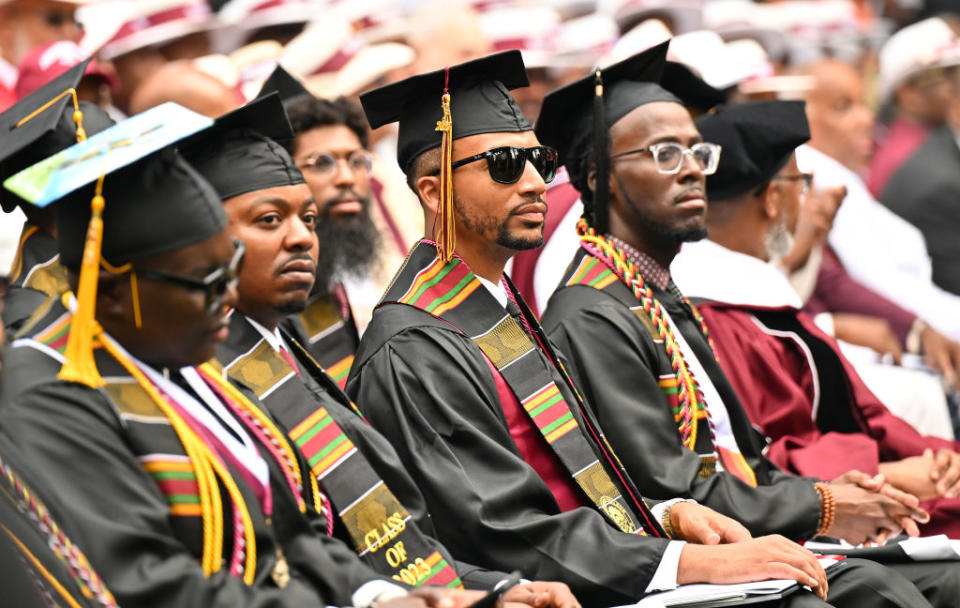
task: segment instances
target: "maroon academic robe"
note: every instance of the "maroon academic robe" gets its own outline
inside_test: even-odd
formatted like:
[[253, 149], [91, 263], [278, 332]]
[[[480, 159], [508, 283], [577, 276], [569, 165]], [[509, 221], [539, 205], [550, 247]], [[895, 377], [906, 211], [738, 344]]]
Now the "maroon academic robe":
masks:
[[[919, 455], [927, 448], [960, 450], [957, 442], [921, 435], [910, 425], [890, 412], [867, 387], [832, 338], [818, 328], [810, 316], [791, 307], [769, 308], [701, 301], [699, 307], [715, 344], [721, 366], [733, 385], [753, 424], [769, 441], [768, 458], [784, 469], [800, 475], [831, 479], [853, 469], [876, 475], [879, 463]], [[960, 534], [960, 499], [940, 499], [923, 504], [934, 515], [931, 523], [922, 529], [925, 534], [946, 533], [957, 539]]]

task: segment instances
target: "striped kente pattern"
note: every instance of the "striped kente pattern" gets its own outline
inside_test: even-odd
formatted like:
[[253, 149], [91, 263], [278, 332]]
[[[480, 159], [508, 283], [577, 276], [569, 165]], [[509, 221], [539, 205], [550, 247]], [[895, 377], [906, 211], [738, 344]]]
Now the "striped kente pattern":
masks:
[[155, 455], [141, 458], [141, 465], [153, 479], [164, 495], [169, 506], [171, 515], [182, 516], [202, 516], [201, 504], [198, 485], [195, 472], [188, 458], [174, 455]]
[[349, 457], [356, 449], [353, 443], [333, 420], [325, 408], [320, 408], [293, 429], [290, 433], [291, 437], [307, 459], [312, 472], [318, 479], [322, 479], [325, 475]]
[[418, 582], [417, 586], [426, 585], [447, 587], [450, 588], [462, 588], [462, 584], [461, 580], [449, 563], [443, 557], [439, 551], [436, 551], [424, 560], [430, 569], [430, 571], [425, 578]]
[[563, 399], [562, 395], [555, 383], [550, 383], [523, 401], [522, 405], [546, 439], [548, 443], [552, 443], [577, 427], [577, 422]]
[[445, 263], [438, 259], [418, 273], [409, 289], [398, 301], [421, 309], [438, 317], [459, 305], [481, 285], [479, 281], [461, 260], [456, 257]]
[[344, 388], [352, 366], [352, 364], [355, 358], [353, 354], [326, 368], [326, 372], [331, 376], [338, 386], [342, 389]]

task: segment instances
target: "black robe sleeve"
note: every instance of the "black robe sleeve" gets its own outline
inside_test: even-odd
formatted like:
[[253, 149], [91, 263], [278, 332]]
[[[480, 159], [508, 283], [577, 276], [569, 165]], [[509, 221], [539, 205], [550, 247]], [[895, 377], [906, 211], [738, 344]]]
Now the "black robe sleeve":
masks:
[[654, 499], [688, 497], [742, 522], [755, 536], [776, 533], [795, 539], [808, 538], [816, 529], [819, 516], [819, 500], [811, 481], [782, 474], [760, 456], [747, 459], [752, 467], [775, 470], [774, 483], [752, 488], [730, 474], [717, 474], [706, 479], [699, 477], [700, 457], [682, 445], [672, 413], [652, 370], [659, 369], [657, 348], [646, 329], [628, 308], [613, 298], [592, 288], [571, 287], [556, 293], [544, 317], [543, 323], [551, 339], [566, 356], [569, 371], [630, 476], [644, 495]]
[[[521, 571], [526, 578], [564, 581], [586, 606], [606, 606], [626, 603], [641, 597], [658, 566], [668, 541], [625, 534], [611, 527], [599, 512], [585, 507], [561, 513], [551, 493], [533, 469], [523, 461], [511, 439], [489, 368], [474, 344], [453, 330], [412, 326], [423, 313], [397, 305], [378, 310], [359, 353], [346, 388], [376, 428], [391, 441], [423, 494], [440, 539], [459, 559], [493, 569]], [[386, 327], [408, 327], [380, 343], [376, 335]]]
[[[174, 531], [164, 497], [125, 443], [123, 428], [103, 394], [76, 384], [52, 381], [19, 394], [0, 409], [0, 425], [38, 472], [42, 470], [46, 484], [58, 491], [58, 502], [69, 508], [69, 520], [76, 526], [68, 533], [81, 546], [121, 605], [142, 608], [177, 606], [202, 606], [209, 608], [305, 607], [332, 604], [349, 605], [352, 592], [363, 582], [378, 577], [357, 560], [350, 550], [334, 539], [311, 534], [307, 520], [279, 517], [279, 511], [292, 505], [292, 495], [277, 501], [275, 529], [291, 567], [292, 580], [283, 590], [276, 587], [270, 578], [271, 555], [261, 554], [255, 583], [251, 587], [222, 571], [206, 579], [199, 562]], [[259, 548], [272, 546], [260, 512], [253, 513]], [[275, 496], [282, 486], [275, 483]]]

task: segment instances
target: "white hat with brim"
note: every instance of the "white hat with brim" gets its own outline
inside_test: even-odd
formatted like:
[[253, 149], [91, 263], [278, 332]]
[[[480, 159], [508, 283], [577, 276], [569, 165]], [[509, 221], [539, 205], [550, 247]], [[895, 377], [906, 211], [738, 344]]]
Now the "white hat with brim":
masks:
[[912, 76], [929, 69], [960, 65], [960, 42], [950, 26], [942, 19], [935, 17], [927, 19], [906, 27], [893, 34], [883, 46], [879, 55], [879, 91], [882, 99], [888, 98], [897, 88]]
[[326, 6], [322, 3], [312, 0], [230, 0], [218, 12], [218, 17], [223, 24], [245, 30], [251, 30], [271, 26], [303, 23], [307, 23], [322, 16]]
[[321, 97], [351, 96], [363, 92], [393, 70], [409, 66], [416, 59], [416, 53], [411, 47], [397, 43], [384, 43], [364, 47], [342, 68], [335, 73], [320, 74], [306, 79], [307, 87], [315, 94]]
[[356, 53], [363, 44], [354, 34], [350, 23], [342, 18], [333, 16], [312, 23], [285, 45], [279, 60], [284, 67], [299, 74], [309, 75], [327, 71], [335, 71], [343, 67]]
[[208, 30], [216, 24], [208, 3], [202, 0], [138, 0], [124, 3], [127, 7], [116, 6], [117, 14], [123, 16], [116, 31], [100, 49], [100, 55], [105, 59], [111, 59], [142, 48], [167, 43], [196, 32]]

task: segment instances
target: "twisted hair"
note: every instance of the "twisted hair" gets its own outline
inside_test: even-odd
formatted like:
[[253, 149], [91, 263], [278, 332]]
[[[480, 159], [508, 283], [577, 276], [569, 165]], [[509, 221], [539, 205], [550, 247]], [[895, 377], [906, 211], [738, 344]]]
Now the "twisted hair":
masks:
[[[584, 207], [584, 212], [583, 216], [592, 222], [595, 203], [593, 190], [589, 187], [589, 176], [596, 166], [594, 155], [593, 136], [593, 129], [590, 121], [592, 116], [586, 115], [580, 122], [574, 130], [576, 134], [571, 141], [565, 163], [571, 183], [579, 193]], [[606, 204], [606, 200], [601, 203]]]

